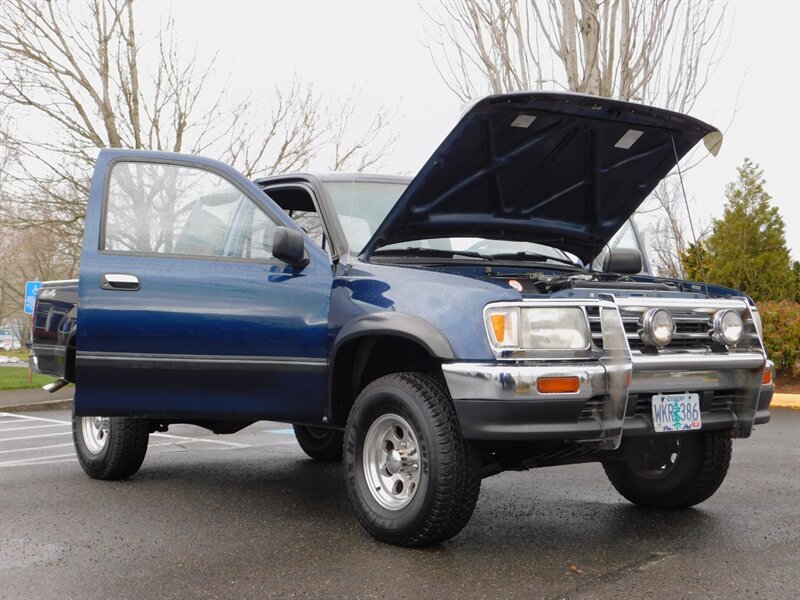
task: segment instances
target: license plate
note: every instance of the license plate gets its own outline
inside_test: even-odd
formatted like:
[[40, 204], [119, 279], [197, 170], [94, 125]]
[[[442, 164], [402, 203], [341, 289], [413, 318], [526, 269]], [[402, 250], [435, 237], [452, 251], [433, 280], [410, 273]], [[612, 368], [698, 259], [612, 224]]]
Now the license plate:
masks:
[[671, 432], [701, 429], [701, 419], [699, 403], [699, 395], [695, 393], [680, 393], [678, 394], [660, 394], [652, 396], [652, 415], [655, 432]]

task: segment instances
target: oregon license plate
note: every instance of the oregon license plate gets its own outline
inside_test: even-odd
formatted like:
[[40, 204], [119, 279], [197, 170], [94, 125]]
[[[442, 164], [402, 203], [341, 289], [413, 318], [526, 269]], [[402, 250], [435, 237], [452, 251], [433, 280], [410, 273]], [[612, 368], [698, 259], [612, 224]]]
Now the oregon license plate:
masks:
[[655, 432], [670, 432], [701, 429], [701, 419], [699, 403], [699, 395], [695, 393], [680, 393], [678, 394], [660, 394], [652, 396], [652, 415]]

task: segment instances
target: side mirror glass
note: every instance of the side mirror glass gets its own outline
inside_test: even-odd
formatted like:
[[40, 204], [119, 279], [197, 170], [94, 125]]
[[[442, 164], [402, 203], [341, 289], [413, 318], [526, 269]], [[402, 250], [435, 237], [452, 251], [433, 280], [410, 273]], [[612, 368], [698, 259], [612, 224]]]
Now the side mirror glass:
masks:
[[608, 272], [624, 274], [637, 274], [641, 272], [643, 267], [643, 260], [640, 251], [636, 249], [626, 248], [617, 248], [608, 253], [603, 262], [603, 271]]
[[[304, 241], [302, 233], [284, 226], [280, 226], [276, 228], [272, 242], [271, 251], [273, 256], [295, 268], [300, 269], [304, 267], [308, 264], [308, 260], [305, 255]], [[265, 244], [265, 248], [269, 250]]]

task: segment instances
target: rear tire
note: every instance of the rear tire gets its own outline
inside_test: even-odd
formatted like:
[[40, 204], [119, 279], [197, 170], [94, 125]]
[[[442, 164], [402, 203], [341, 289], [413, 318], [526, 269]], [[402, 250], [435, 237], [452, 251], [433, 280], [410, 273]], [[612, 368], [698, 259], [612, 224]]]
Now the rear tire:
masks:
[[384, 376], [374, 381], [361, 392], [350, 413], [345, 434], [345, 474], [350, 502], [362, 526], [378, 540], [402, 546], [424, 546], [439, 543], [456, 535], [470, 519], [479, 496], [481, 460], [477, 444], [463, 439], [455, 411], [444, 385], [434, 377], [419, 373], [401, 373]]
[[72, 422], [73, 439], [79, 462], [86, 474], [95, 479], [114, 480], [130, 477], [138, 471], [146, 455], [149, 435], [149, 425], [145, 420], [126, 417], [77, 417], [73, 411]]
[[617, 491], [632, 503], [643, 507], [661, 509], [682, 509], [701, 503], [713, 495], [721, 485], [727, 473], [731, 458], [732, 442], [728, 431], [699, 432], [626, 439], [615, 455], [603, 461], [603, 466], [610, 481]]
[[312, 459], [325, 462], [340, 461], [342, 457], [344, 433], [339, 430], [321, 428], [298, 425], [293, 426], [296, 438], [302, 450]]

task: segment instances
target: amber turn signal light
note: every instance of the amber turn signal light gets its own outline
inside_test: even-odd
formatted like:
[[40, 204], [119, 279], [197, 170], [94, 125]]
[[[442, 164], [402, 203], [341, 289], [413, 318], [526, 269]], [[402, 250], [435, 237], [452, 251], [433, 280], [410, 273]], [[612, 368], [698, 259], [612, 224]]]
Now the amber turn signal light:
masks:
[[766, 385], [771, 384], [773, 380], [772, 373], [770, 369], [766, 369], [763, 374], [762, 381], [762, 385]]
[[580, 383], [578, 377], [573, 376], [571, 377], [541, 377], [537, 379], [537, 391], [542, 394], [557, 393], [575, 393], [579, 391], [580, 387]]
[[494, 334], [497, 342], [504, 342], [505, 324], [505, 314], [492, 314], [491, 317], [491, 321]]

